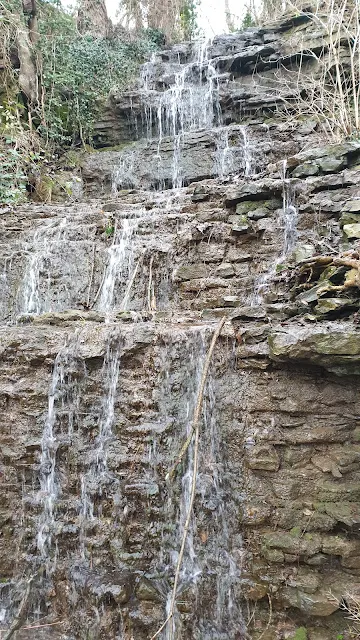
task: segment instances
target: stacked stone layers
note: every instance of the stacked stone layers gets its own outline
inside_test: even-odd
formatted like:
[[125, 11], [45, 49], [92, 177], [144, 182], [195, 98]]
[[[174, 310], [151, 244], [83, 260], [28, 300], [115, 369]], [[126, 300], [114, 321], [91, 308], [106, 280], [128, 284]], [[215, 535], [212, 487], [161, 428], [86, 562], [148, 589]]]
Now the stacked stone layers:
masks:
[[[129, 191], [79, 204], [31, 205], [1, 216], [3, 277], [0, 380], [3, 426], [1, 430], [3, 498], [1, 508], [3, 534], [0, 541], [3, 601], [8, 611], [4, 629], [17, 609], [29, 577], [34, 576], [26, 627], [49, 623], [35, 632], [42, 638], [149, 638], [163, 621], [175, 567], [168, 558], [179, 548], [177, 534], [182, 491], [180, 475], [171, 487], [165, 480], [186, 435], [186, 405], [193, 406], [200, 356], [221, 316], [228, 317], [216, 348], [205, 403], [208, 409], [201, 431], [200, 467], [192, 542], [201, 575], [196, 584], [184, 579], [178, 603], [180, 638], [245, 638], [239, 612], [228, 614], [230, 591], [252, 638], [295, 638], [304, 633], [311, 640], [324, 640], [345, 633], [348, 624], [340, 610], [342, 599], [357, 598], [360, 590], [359, 497], [360, 460], [358, 378], [360, 371], [360, 335], [357, 323], [358, 290], [352, 289], [353, 305], [314, 311], [315, 301], [300, 300], [289, 291], [283, 268], [317, 254], [336, 255], [340, 249], [356, 256], [359, 203], [359, 147], [355, 142], [301, 150], [309, 140], [301, 122], [293, 125], [280, 117], [267, 132], [262, 123], [248, 124], [249, 138], [265, 140], [271, 165], [257, 159], [260, 175], [244, 178], [244, 165], [229, 180], [209, 179], [175, 192]], [[110, 396], [104, 371], [109, 344], [119, 347], [120, 363], [105, 456], [100, 451], [105, 399]], [[238, 85], [248, 75], [255, 44], [246, 40], [242, 52], [234, 50], [236, 37], [221, 39], [224, 71], [231, 67]], [[44, 443], [44, 425], [49, 426], [49, 397], [56, 358], [68, 345], [56, 397], [55, 450]], [[83, 175], [88, 191], [99, 188], [99, 176], [89, 173], [89, 166], [101, 166], [107, 187], [116, 157], [100, 152], [85, 161]], [[56, 499], [53, 507], [42, 493], [41, 474], [47, 474], [41, 454], [45, 449], [55, 464]], [[117, 272], [109, 314], [101, 307], [102, 290], [117, 250], [125, 258]], [[50, 568], [45, 577], [37, 534], [47, 508], [49, 531], [44, 530]], [[296, 212], [293, 246], [288, 254], [288, 218]], [[212, 175], [195, 163], [188, 182]], [[262, 38], [256, 46], [266, 46], [271, 34], [251, 32], [246, 38]], [[279, 59], [281, 49], [261, 53], [269, 65]], [[231, 556], [234, 581], [227, 583], [223, 573]], [[224, 618], [217, 617], [217, 598], [226, 603]], [[303, 32], [303, 22], [279, 27]], [[34, 630], [22, 628], [18, 637], [33, 638]], [[187, 556], [186, 572], [195, 571]], [[263, 105], [256, 118], [265, 120]], [[151, 175], [145, 186], [155, 186]]]

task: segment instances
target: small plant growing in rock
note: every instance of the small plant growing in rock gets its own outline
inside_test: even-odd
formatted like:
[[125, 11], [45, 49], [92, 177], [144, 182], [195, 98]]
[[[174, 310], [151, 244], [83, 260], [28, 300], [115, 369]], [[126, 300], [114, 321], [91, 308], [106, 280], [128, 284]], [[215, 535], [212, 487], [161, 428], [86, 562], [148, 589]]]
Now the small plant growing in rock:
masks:
[[107, 238], [109, 238], [113, 237], [115, 229], [115, 228], [112, 222], [108, 222], [106, 227], [105, 228], [105, 233]]

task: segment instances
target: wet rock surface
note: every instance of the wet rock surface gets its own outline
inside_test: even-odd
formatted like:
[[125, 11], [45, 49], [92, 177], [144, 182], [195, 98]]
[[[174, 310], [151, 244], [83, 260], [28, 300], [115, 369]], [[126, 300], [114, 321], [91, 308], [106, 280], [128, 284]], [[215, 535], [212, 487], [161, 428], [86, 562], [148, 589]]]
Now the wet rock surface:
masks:
[[[216, 38], [208, 54], [227, 79], [218, 78], [223, 134], [213, 128], [190, 131], [181, 189], [157, 191], [147, 189], [174, 185], [174, 140], [164, 137], [159, 150], [164, 169], [155, 168], [156, 142], [137, 141], [129, 122], [130, 96], [113, 97], [112, 118], [116, 118], [118, 139], [134, 141], [135, 161], [121, 175], [131, 177], [109, 195], [113, 175], [130, 150], [93, 153], [82, 167], [88, 201], [23, 206], [0, 215], [2, 282], [0, 297], [1, 502], [0, 573], [2, 628], [7, 628], [17, 612], [30, 577], [33, 581], [19, 640], [38, 638], [149, 640], [165, 620], [188, 503], [192, 449], [172, 483], [167, 477], [187, 436], [207, 347], [220, 318], [227, 317], [215, 350], [205, 392], [194, 515], [179, 584], [175, 637], [184, 640], [236, 640], [250, 638], [329, 640], [345, 633], [349, 623], [340, 609], [343, 598], [360, 595], [360, 405], [359, 400], [360, 350], [357, 216], [360, 210], [358, 144], [322, 145], [314, 126], [306, 134], [303, 121], [289, 124], [282, 115], [265, 127], [269, 105], [276, 97], [269, 85], [265, 101], [262, 88], [252, 82], [248, 98], [242, 97], [258, 60], [270, 76], [274, 62], [294, 57], [305, 37], [321, 46], [302, 15], [272, 27]], [[180, 64], [191, 64], [192, 53], [186, 45], [160, 53], [152, 80], [155, 93], [172, 84]], [[244, 105], [259, 122], [244, 127], [235, 116], [238, 104]], [[131, 97], [134, 117], [144, 119], [139, 92]], [[223, 164], [214, 170], [217, 135]], [[231, 140], [235, 150], [230, 163], [224, 142]]]

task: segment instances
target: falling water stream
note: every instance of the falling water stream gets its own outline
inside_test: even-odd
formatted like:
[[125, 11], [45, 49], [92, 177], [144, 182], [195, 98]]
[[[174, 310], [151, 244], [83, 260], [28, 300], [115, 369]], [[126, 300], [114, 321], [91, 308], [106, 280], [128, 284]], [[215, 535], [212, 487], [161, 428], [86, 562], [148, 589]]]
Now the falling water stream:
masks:
[[[240, 568], [234, 558], [230, 531], [234, 518], [225, 501], [226, 468], [216, 408], [216, 379], [209, 375], [203, 405], [199, 471], [196, 481], [196, 508], [191, 517], [176, 597], [179, 606], [162, 634], [163, 640], [181, 640], [187, 636], [197, 640], [237, 640], [245, 635], [243, 618], [239, 605]], [[222, 125], [218, 74], [209, 54], [209, 42], [195, 45], [193, 59], [176, 71], [174, 84], [161, 93], [154, 91], [152, 61], [143, 67], [144, 113], [148, 138], [155, 135], [158, 140], [157, 155], [161, 164], [161, 144], [165, 136], [173, 140], [172, 189], [179, 189], [183, 184], [181, 153], [186, 135], [201, 129], [212, 129], [216, 143], [215, 174], [224, 178], [240, 170], [236, 160], [241, 154], [243, 175], [249, 179], [254, 171], [252, 155], [246, 127], [239, 125], [237, 143], [230, 139], [228, 129]], [[77, 382], [79, 377], [88, 377], [84, 363], [80, 372], [78, 354], [79, 336], [76, 332], [56, 356], [48, 396], [48, 409], [42, 435], [39, 471], [40, 488], [38, 499], [41, 509], [36, 541], [38, 553], [49, 577], [54, 573], [57, 563], [57, 519], [62, 481], [58, 466], [59, 444], [64, 442], [71, 447], [73, 431], [81, 398], [81, 386]], [[101, 373], [102, 391], [96, 437], [87, 441], [90, 453], [79, 477], [77, 502], [79, 563], [92, 569], [88, 535], [94, 525], [101, 525], [102, 503], [109, 489], [119, 483], [109, 464], [109, 446], [116, 437], [114, 430], [122, 350], [120, 333], [108, 339]], [[166, 422], [171, 418], [176, 426], [170, 445], [171, 454], [176, 455], [190, 432], [209, 341], [213, 327], [174, 330], [163, 350], [163, 370], [158, 390], [160, 418]], [[103, 274], [95, 307], [106, 315], [108, 324], [116, 322], [110, 312], [128, 309], [132, 286], [144, 254], [144, 247], [137, 243], [137, 233], [142, 223], [150, 224], [174, 209], [173, 202], [159, 198], [152, 213], [141, 207], [124, 209], [116, 216], [112, 244], [106, 249]], [[191, 502], [191, 489], [194, 477], [194, 444], [192, 440], [177, 481], [167, 484], [163, 508], [165, 513], [157, 568], [162, 574], [163, 614], [167, 617], [172, 596], [172, 586], [185, 525]], [[36, 231], [33, 240], [33, 252], [29, 252], [21, 298], [21, 311], [30, 314], [41, 314], [48, 307], [41, 296], [42, 272], [46, 273], [52, 252], [60, 249], [67, 223], [65, 219]], [[291, 251], [295, 232], [292, 193], [284, 174], [284, 197], [283, 220], [285, 227], [284, 251]], [[134, 156], [130, 153], [114, 171], [114, 192], [119, 185], [131, 187], [136, 185], [133, 166]], [[153, 443], [149, 455], [151, 465], [157, 475], [157, 453], [160, 443]], [[183, 617], [180, 602], [191, 608], [191, 615]], [[66, 434], [63, 427], [65, 416], [67, 425]]]
[[[165, 640], [181, 640], [187, 633], [195, 640], [236, 640], [244, 635], [244, 624], [241, 610], [238, 605], [238, 590], [240, 582], [240, 570], [232, 555], [229, 523], [234, 516], [225, 504], [225, 489], [224, 485], [225, 469], [216, 410], [216, 384], [213, 376], [209, 374], [204, 395], [196, 493], [196, 506], [191, 518], [177, 590], [177, 601], [186, 608], [191, 602], [192, 618], [191, 627], [183, 621], [177, 609], [174, 616], [168, 623], [161, 637]], [[178, 427], [172, 447], [175, 456], [191, 431], [193, 417], [206, 356], [211, 328], [195, 328], [179, 331], [166, 343], [160, 392], [160, 406], [168, 419], [170, 411], [176, 411], [175, 419]], [[194, 441], [188, 450], [181, 475], [174, 483], [169, 481], [166, 509], [168, 519], [178, 523], [175, 531], [171, 532], [165, 527], [163, 534], [159, 564], [167, 578], [175, 573], [185, 525], [191, 502], [191, 491], [194, 469]], [[172, 598], [171, 582], [165, 595], [165, 619], [168, 614]], [[179, 385], [180, 361], [186, 362], [186, 374]], [[177, 391], [174, 396], [174, 385]]]
[[86, 533], [87, 525], [93, 522], [97, 517], [101, 517], [101, 508], [95, 515], [95, 502], [106, 491], [106, 487], [116, 481], [108, 466], [108, 448], [113, 436], [112, 430], [115, 417], [115, 404], [119, 375], [121, 350], [119, 337], [118, 339], [109, 341], [103, 366], [102, 375], [104, 382], [104, 392], [102, 397], [98, 427], [98, 432], [91, 455], [91, 460], [88, 471], [81, 478], [81, 497], [80, 518], [81, 522], [80, 533], [80, 545], [81, 555], [85, 560], [86, 552]]
[[[223, 125], [222, 111], [220, 100], [220, 73], [216, 67], [216, 63], [211, 57], [211, 41], [201, 40], [193, 43], [191, 60], [187, 63], [174, 65], [174, 80], [169, 87], [159, 92], [156, 83], [156, 56], [143, 65], [140, 88], [144, 124], [143, 131], [148, 141], [157, 140], [158, 175], [162, 174], [161, 168], [168, 159], [162, 156], [162, 144], [165, 139], [171, 139], [173, 151], [170, 186], [174, 189], [180, 189], [184, 183], [184, 169], [182, 165], [182, 152], [187, 141], [198, 131], [210, 131], [214, 138], [214, 175], [218, 175], [222, 179], [232, 174], [241, 172], [245, 177], [251, 176], [254, 170], [251, 150], [246, 125], [240, 125], [235, 132], [237, 139], [229, 144], [229, 129]], [[131, 186], [138, 186], [134, 171], [136, 162], [140, 162], [135, 149], [123, 153], [114, 172], [113, 183], [114, 190]], [[161, 190], [169, 187], [159, 178], [156, 183]]]
[[297, 223], [298, 213], [295, 204], [295, 195], [293, 191], [291, 181], [286, 177], [287, 169], [287, 164], [285, 159], [282, 165], [283, 199], [283, 203], [282, 207], [279, 211], [277, 222], [280, 228], [283, 229], [283, 239], [281, 253], [274, 263], [272, 263], [268, 271], [262, 274], [255, 279], [254, 290], [250, 298], [251, 305], [260, 305], [263, 301], [263, 295], [277, 271], [278, 267], [283, 264], [295, 248], [298, 236], [297, 231]]
[[57, 355], [55, 359], [48, 397], [48, 410], [42, 435], [39, 471], [40, 489], [38, 498], [42, 509], [39, 520], [37, 538], [37, 547], [49, 575], [54, 570], [56, 563], [56, 556], [54, 550], [54, 534], [56, 530], [56, 505], [61, 489], [57, 468], [57, 454], [60, 443], [71, 443], [73, 431], [79, 404], [78, 363], [76, 355], [79, 335], [75, 333]]
[[[23, 286], [20, 297], [19, 306], [19, 313], [30, 314], [38, 314], [49, 309], [48, 296], [50, 288], [51, 273], [50, 266], [51, 257], [55, 253], [60, 254], [65, 238], [65, 233], [67, 221], [65, 217], [59, 221], [55, 220], [41, 226], [35, 233], [32, 239], [31, 245], [28, 250], [28, 255], [23, 282]], [[46, 274], [45, 281], [45, 292], [42, 296], [41, 290], [42, 277], [43, 272]]]

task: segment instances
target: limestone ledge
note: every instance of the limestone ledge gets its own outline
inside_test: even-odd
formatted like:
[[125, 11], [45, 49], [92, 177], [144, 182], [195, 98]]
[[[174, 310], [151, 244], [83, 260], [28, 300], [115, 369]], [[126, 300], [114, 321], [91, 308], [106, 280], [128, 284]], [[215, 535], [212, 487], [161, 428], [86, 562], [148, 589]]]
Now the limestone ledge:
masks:
[[272, 333], [269, 337], [270, 357], [277, 361], [289, 361], [308, 362], [322, 367], [338, 375], [360, 375], [360, 329], [355, 325], [330, 323], [319, 326], [308, 327], [292, 325], [288, 328]]

